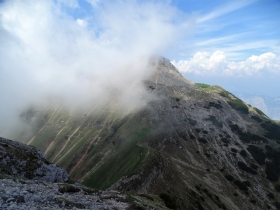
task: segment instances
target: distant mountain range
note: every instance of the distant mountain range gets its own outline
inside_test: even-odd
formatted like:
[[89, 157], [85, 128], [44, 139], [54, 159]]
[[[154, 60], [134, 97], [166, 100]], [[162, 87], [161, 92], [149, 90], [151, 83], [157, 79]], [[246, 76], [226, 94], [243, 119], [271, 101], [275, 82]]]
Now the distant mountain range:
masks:
[[261, 110], [269, 117], [274, 120], [280, 120], [280, 96], [278, 97], [271, 97], [259, 94], [238, 93], [235, 93], [235, 95], [247, 103]]

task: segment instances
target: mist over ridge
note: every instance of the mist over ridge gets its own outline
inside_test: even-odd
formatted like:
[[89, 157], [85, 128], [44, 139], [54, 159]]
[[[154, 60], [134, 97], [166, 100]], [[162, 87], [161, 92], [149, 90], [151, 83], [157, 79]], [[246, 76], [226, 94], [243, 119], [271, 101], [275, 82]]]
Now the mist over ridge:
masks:
[[[72, 2], [61, 1], [44, 1], [40, 2], [28, 1], [3, 1], [0, 6], [0, 35], [2, 42], [0, 50], [1, 75], [0, 80], [1, 84], [0, 95], [3, 102], [0, 111], [0, 135], [10, 138], [10, 130], [20, 125], [19, 116], [22, 111], [31, 106], [45, 106], [49, 104], [58, 103], [70, 109], [91, 110], [97, 103], [101, 106], [109, 103], [113, 95], [124, 110], [132, 110], [141, 107], [148, 97], [147, 92], [140, 83], [151, 74], [151, 70], [147, 67], [150, 57], [155, 54], [161, 54], [170, 47], [176, 44], [186, 29], [191, 30], [191, 24], [178, 23], [178, 11], [165, 3], [141, 3], [134, 1], [128, 1], [104, 2], [98, 6], [103, 8], [97, 10], [94, 6], [90, 15], [74, 18], [67, 13], [66, 9], [74, 9], [80, 6]], [[126, 13], [120, 14], [118, 9], [126, 7]]]

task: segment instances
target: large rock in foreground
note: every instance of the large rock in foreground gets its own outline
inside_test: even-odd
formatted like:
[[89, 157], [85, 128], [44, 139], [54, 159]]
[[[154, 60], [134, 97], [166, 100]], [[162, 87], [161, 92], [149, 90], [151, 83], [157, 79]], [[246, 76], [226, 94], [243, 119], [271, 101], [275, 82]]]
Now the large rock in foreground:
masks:
[[35, 180], [39, 180], [51, 182], [64, 182], [68, 180], [68, 175], [66, 171], [47, 161], [43, 152], [39, 150], [32, 146], [30, 146], [17, 142], [6, 139], [0, 137], [0, 173], [14, 176], [29, 179]]

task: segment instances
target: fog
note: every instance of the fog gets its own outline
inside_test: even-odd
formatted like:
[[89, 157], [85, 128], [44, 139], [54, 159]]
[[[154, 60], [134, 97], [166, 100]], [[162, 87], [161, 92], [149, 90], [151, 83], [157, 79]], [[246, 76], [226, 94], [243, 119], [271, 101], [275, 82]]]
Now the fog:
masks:
[[123, 110], [133, 111], [139, 109], [151, 98], [141, 84], [142, 80], [148, 78], [152, 71], [147, 65], [151, 55], [165, 54], [170, 47], [174, 50], [182, 38], [192, 30], [191, 21], [183, 18], [181, 13], [167, 3], [128, 1], [88, 1], [92, 3], [85, 6], [85, 1], [82, 6], [76, 1], [52, 1], [14, 0], [0, 2], [0, 94], [1, 98], [0, 113], [0, 136], [12, 138], [14, 130], [22, 125], [19, 116], [22, 111], [31, 106], [42, 107], [54, 102], [58, 102], [67, 108], [88, 110], [98, 105], [102, 106], [114, 98]]

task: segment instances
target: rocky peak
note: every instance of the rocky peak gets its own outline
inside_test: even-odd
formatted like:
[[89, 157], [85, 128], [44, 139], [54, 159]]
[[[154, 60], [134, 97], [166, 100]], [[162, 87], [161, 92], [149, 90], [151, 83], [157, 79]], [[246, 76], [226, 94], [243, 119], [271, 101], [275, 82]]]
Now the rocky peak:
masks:
[[156, 70], [152, 77], [151, 77], [150, 81], [154, 82], [156, 85], [160, 84], [168, 86], [179, 86], [189, 84], [187, 85], [191, 85], [195, 84], [193, 83], [182, 76], [182, 74], [171, 64], [169, 60], [163, 57], [159, 56], [155, 56], [151, 58], [150, 63]]

